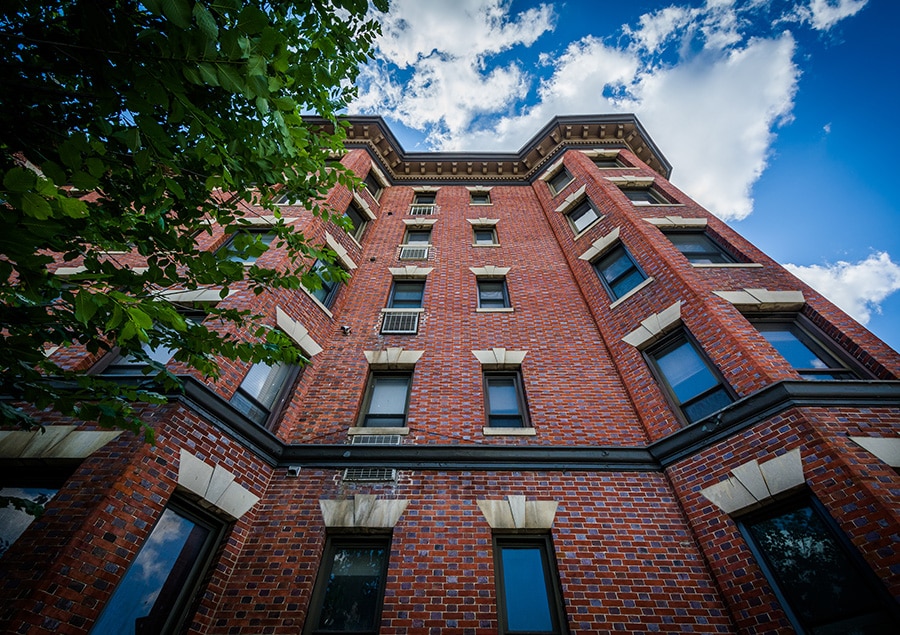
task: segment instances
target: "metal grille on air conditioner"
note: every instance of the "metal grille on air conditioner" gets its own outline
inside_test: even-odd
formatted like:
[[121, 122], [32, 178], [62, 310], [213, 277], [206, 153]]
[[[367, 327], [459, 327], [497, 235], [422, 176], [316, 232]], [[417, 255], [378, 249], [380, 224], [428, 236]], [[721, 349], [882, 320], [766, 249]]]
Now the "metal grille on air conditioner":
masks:
[[393, 311], [384, 313], [381, 333], [386, 334], [416, 334], [418, 326], [419, 316], [419, 311]]
[[[343, 479], [349, 481], [394, 481], [397, 477], [397, 470], [392, 468], [372, 467], [361, 467], [357, 468], [348, 468], [344, 470]], [[351, 445], [400, 445], [403, 438], [399, 435], [385, 435], [373, 434], [371, 435], [356, 435], [352, 437]]]
[[427, 247], [411, 246], [401, 246], [399, 258], [402, 260], [427, 260], [429, 248]]
[[414, 204], [410, 206], [409, 215], [418, 216], [428, 216], [436, 214], [437, 209], [436, 205], [432, 204]]
[[365, 434], [363, 435], [355, 435], [352, 437], [351, 444], [356, 445], [401, 445], [401, 435], [369, 434]]

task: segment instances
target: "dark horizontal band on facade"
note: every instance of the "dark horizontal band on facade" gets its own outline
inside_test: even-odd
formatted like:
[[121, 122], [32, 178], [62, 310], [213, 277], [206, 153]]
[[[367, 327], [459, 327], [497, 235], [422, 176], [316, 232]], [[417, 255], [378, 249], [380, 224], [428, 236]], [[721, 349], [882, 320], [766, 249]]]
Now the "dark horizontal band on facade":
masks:
[[507, 446], [482, 444], [460, 445], [402, 445], [396, 446], [320, 444], [286, 444], [239, 413], [201, 382], [192, 377], [184, 376], [184, 394], [176, 397], [236, 438], [270, 465], [336, 469], [355, 467], [376, 467], [436, 471], [481, 470], [551, 471], [572, 470], [597, 471], [660, 471], [779, 413], [794, 407], [900, 407], [900, 381], [783, 381], [767, 387], [696, 423], [645, 447], [547, 446]]

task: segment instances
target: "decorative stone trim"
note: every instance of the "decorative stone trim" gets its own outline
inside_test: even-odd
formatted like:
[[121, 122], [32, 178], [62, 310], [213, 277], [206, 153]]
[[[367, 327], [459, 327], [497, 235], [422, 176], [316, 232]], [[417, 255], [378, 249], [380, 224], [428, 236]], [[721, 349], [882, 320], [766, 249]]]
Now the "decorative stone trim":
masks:
[[415, 367], [415, 365], [424, 353], [424, 350], [405, 350], [401, 347], [391, 347], [385, 349], [374, 351], [364, 351], [364, 353], [369, 365], [373, 369], [410, 369]]
[[242, 221], [238, 226], [250, 225], [251, 226], [276, 225], [280, 222], [287, 224], [291, 224], [297, 221], [298, 217], [289, 217], [270, 215], [262, 215], [258, 216], [245, 216]]
[[567, 196], [556, 209], [555, 211], [562, 214], [566, 214], [572, 208], [577, 204], [578, 204], [585, 198], [586, 186], [584, 184]]
[[891, 467], [896, 468], [900, 468], [900, 437], [850, 437], [850, 439], [868, 451], [882, 461]]
[[343, 267], [348, 270], [353, 270], [357, 268], [356, 263], [350, 258], [346, 249], [331, 234], [327, 233], [325, 235], [325, 242], [336, 254]]
[[732, 476], [726, 480], [701, 490], [701, 494], [727, 514], [741, 513], [759, 507], [772, 501], [805, 485], [802, 462], [799, 447], [780, 456], [763, 463], [753, 460], [731, 470]]
[[325, 526], [329, 528], [388, 529], [394, 528], [408, 505], [409, 501], [404, 499], [385, 499], [379, 500], [376, 496], [357, 494], [352, 499], [338, 500], [320, 499], [319, 503]]
[[805, 303], [805, 299], [802, 292], [798, 290], [780, 291], [771, 291], [767, 289], [745, 289], [738, 291], [714, 291], [714, 294], [726, 300], [742, 311], [794, 311], [802, 309]]
[[561, 157], [549, 167], [544, 171], [544, 173], [537, 179], [545, 182], [552, 178], [562, 167], [564, 162], [564, 157]]
[[258, 497], [235, 481], [235, 475], [219, 464], [212, 466], [182, 448], [180, 452], [180, 457], [177, 486], [200, 500], [201, 505], [218, 510], [236, 521], [245, 514], [259, 501]]
[[78, 430], [76, 425], [51, 425], [39, 430], [8, 430], [0, 431], [0, 459], [84, 459], [120, 435], [122, 431], [98, 431]]
[[77, 275], [86, 272], [87, 268], [84, 266], [75, 266], [73, 267], [60, 267], [56, 269], [53, 273], [53, 275], [61, 277], [68, 277]]
[[404, 267], [389, 268], [391, 275], [395, 278], [405, 279], [410, 278], [425, 278], [433, 269], [433, 267], [419, 267], [415, 265], [408, 265]]
[[308, 357], [313, 357], [323, 350], [321, 346], [317, 344], [309, 334], [308, 329], [299, 322], [290, 317], [281, 307], [276, 306], [276, 325], [283, 331], [299, 346]]
[[353, 201], [358, 207], [366, 216], [370, 221], [375, 221], [377, 218], [369, 205], [364, 198], [360, 196], [359, 192], [353, 192]]
[[643, 220], [660, 228], [695, 228], [699, 229], [704, 228], [709, 224], [706, 218], [686, 218], [679, 216], [666, 216], [659, 218], [644, 218]]
[[536, 430], [532, 427], [511, 428], [495, 427], [483, 427], [483, 434], [486, 436], [536, 436]]
[[579, 260], [591, 261], [599, 256], [619, 240], [619, 227], [616, 227], [610, 232], [594, 241], [591, 246], [584, 253], [579, 256]]
[[558, 506], [558, 501], [546, 500], [526, 501], [524, 495], [508, 495], [505, 500], [478, 500], [477, 503], [483, 515], [490, 526], [493, 530], [530, 529], [539, 529], [548, 530], [552, 528]]
[[607, 180], [621, 188], [643, 188], [652, 186], [656, 180], [652, 177], [627, 175], [623, 176], [605, 177]]
[[499, 222], [499, 219], [492, 219], [481, 217], [477, 219], [465, 219], [472, 225], [478, 227], [496, 226]]
[[480, 185], [478, 186], [467, 186], [466, 189], [467, 191], [477, 193], [486, 193], [491, 191], [493, 186], [488, 186]]
[[619, 149], [598, 149], [584, 149], [579, 151], [591, 158], [616, 158], [619, 154]]
[[660, 312], [652, 315], [642, 321], [640, 326], [622, 338], [623, 341], [641, 350], [647, 347], [681, 324], [681, 316], [680, 312], [681, 300]]
[[485, 370], [510, 370], [517, 369], [521, 366], [528, 351], [514, 350], [510, 350], [498, 347], [487, 350], [473, 350], [472, 352], [482, 365]]
[[477, 277], [483, 277], [490, 278], [488, 277], [498, 278], [505, 277], [511, 269], [510, 267], [499, 267], [492, 265], [486, 265], [481, 267], [470, 267], [470, 271]]
[[403, 223], [409, 227], [428, 227], [432, 226], [436, 224], [438, 220], [437, 218], [415, 217], [417, 218], [407, 218], [403, 219]]
[[436, 186], [416, 186], [411, 188], [414, 193], [435, 193], [439, 191], [440, 187]]
[[390, 186], [390, 184], [384, 174], [373, 161], [370, 166], [370, 172], [374, 175], [376, 179], [383, 188], [386, 188]]

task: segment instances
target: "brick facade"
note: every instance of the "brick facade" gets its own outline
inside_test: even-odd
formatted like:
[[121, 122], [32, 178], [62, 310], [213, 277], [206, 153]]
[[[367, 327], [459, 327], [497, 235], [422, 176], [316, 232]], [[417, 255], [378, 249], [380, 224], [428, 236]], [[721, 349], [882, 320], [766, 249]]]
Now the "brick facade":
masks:
[[[124, 433], [74, 465], [46, 509], [0, 560], [0, 630], [15, 633], [88, 633], [172, 497], [222, 517], [225, 532], [187, 605], [182, 628], [195, 633], [297, 633], [303, 630], [328, 536], [372, 534], [372, 528], [327, 527], [319, 501], [403, 500], [406, 506], [393, 526], [379, 633], [489, 634], [500, 630], [492, 535], [535, 533], [535, 529], [493, 531], [477, 502], [518, 496], [557, 504], [549, 534], [561, 593], [565, 633], [626, 632], [779, 633], [796, 625], [738, 527], [746, 510], [726, 512], [703, 493], [752, 460], [762, 463], [799, 448], [804, 485], [777, 499], [806, 496], [819, 501], [889, 599], [900, 596], [900, 474], [849, 437], [897, 438], [900, 421], [900, 356], [669, 183], [665, 161], [634, 119], [555, 119], [517, 155], [405, 155], [379, 119], [355, 119], [342, 163], [363, 178], [375, 169], [386, 186], [376, 199], [367, 189], [356, 194], [375, 215], [358, 240], [295, 205], [281, 208], [296, 228], [318, 244], [332, 237], [355, 267], [327, 310], [304, 291], [277, 290], [259, 296], [238, 287], [221, 305], [251, 309], [275, 326], [279, 308], [321, 348], [300, 372], [274, 425], [265, 431], [229, 405], [249, 366], [230, 361], [214, 386], [191, 380], [187, 394], [144, 413], [158, 431], [154, 447]], [[663, 335], [683, 329], [706, 357], [735, 403], [690, 425], [648, 363], [648, 352], [622, 340], [646, 319], [675, 305], [681, 316]], [[806, 317], [819, 340], [859, 373], [859, 380], [812, 382], [803, 378], [747, 319], [747, 311], [717, 294], [747, 289], [802, 292], [802, 306], [775, 312]], [[400, 348], [422, 354], [399, 370], [413, 373], [401, 445], [350, 446], [374, 367], [365, 354]], [[484, 373], [495, 369], [472, 354], [497, 348], [525, 353], [520, 363], [500, 369], [519, 372], [532, 430], [490, 430], [486, 419]], [[584, 252], [614, 231], [650, 282], [617, 302], [610, 297]], [[416, 334], [381, 334], [383, 312], [399, 267], [428, 267]], [[182, 451], [233, 479], [250, 508], [234, 519], [188, 490]], [[729, 266], [693, 266], [651, 219], [705, 219], [705, 234], [735, 259]], [[475, 267], [503, 267], [511, 310], [479, 311]], [[427, 259], [401, 261], [399, 248], [413, 220], [433, 221]], [[580, 187], [601, 218], [577, 235], [560, 205]], [[648, 180], [671, 204], [635, 205], [620, 188], [622, 177]], [[52, 461], [14, 454], [12, 436], [0, 437], [0, 458], [26, 476]], [[410, 206], [423, 187], [436, 192], [434, 214], [411, 217]], [[474, 246], [473, 221], [492, 220], [498, 246]], [[98, 361], [75, 349], [53, 353], [71, 367], [86, 369]], [[621, 168], [598, 168], [585, 150], [616, 151]], [[380, 468], [388, 475], [375, 482], [353, 480], [347, 468]], [[555, 194], [545, 176], [562, 166], [575, 178]], [[337, 185], [326, 202], [341, 213], [355, 194]], [[213, 250], [226, 239], [216, 226], [200, 245]], [[471, 188], [489, 188], [490, 204], [472, 204]], [[283, 252], [272, 247], [259, 263], [275, 266]], [[69, 423], [46, 418], [47, 427]]]

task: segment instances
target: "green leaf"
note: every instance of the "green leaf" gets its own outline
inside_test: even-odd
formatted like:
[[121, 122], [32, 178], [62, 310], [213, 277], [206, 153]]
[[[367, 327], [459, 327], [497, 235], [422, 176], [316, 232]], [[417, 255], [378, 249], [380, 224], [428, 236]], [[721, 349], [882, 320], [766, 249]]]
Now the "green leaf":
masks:
[[137, 327], [144, 330], [150, 329], [153, 325], [153, 321], [144, 311], [137, 307], [128, 307], [127, 311], [130, 321], [134, 322]]
[[75, 301], [75, 318], [84, 325], [87, 325], [92, 317], [96, 314], [98, 307], [94, 300], [93, 294], [85, 289], [81, 289], [76, 296]]
[[240, 12], [238, 20], [238, 28], [246, 34], [251, 35], [261, 32], [265, 27], [269, 25], [269, 19], [267, 15], [257, 7], [252, 5], [248, 5]]
[[201, 63], [198, 68], [201, 77], [203, 82], [210, 85], [218, 86], [219, 82], [215, 67], [208, 63]]
[[216, 40], [218, 36], [218, 28], [215, 19], [208, 9], [199, 2], [194, 4], [192, 13], [202, 33], [212, 40]]
[[7, 190], [14, 192], [26, 192], [32, 189], [36, 182], [36, 176], [33, 171], [18, 167], [14, 167], [4, 174], [3, 183]]
[[162, 13], [166, 18], [181, 29], [189, 29], [191, 22], [191, 11], [188, 0], [161, 0]]
[[25, 192], [22, 196], [22, 209], [25, 214], [39, 220], [46, 220], [51, 216], [52, 210], [48, 202], [44, 198], [37, 194], [32, 192]]
[[88, 215], [88, 206], [84, 201], [74, 198], [62, 197], [58, 199], [60, 208], [64, 215], [73, 218], [81, 218]]

